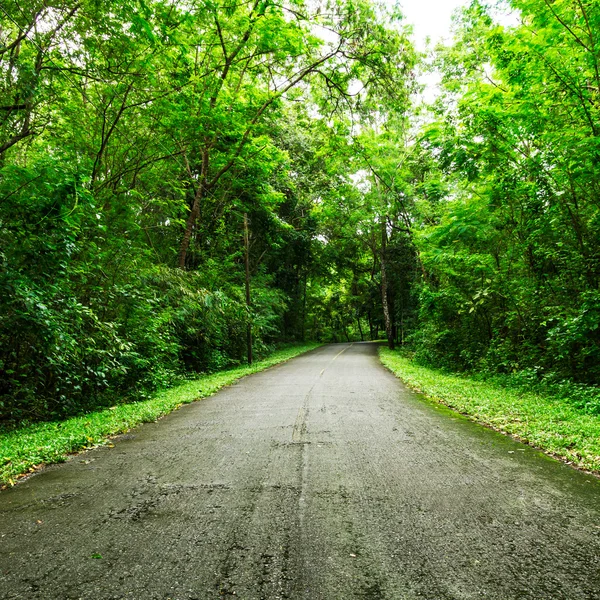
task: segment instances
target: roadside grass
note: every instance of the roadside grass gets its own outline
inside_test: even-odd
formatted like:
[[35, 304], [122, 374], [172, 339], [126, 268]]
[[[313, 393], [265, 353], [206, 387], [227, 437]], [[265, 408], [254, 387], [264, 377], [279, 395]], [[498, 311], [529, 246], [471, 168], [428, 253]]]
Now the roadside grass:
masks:
[[220, 389], [245, 376], [261, 371], [322, 345], [317, 343], [307, 343], [283, 348], [251, 366], [246, 365], [194, 379], [158, 393], [148, 400], [115, 406], [110, 408], [57, 422], [45, 422], [33, 424], [0, 435], [0, 486], [13, 485], [19, 477], [37, 470], [45, 464], [63, 462], [69, 454], [104, 444], [110, 445], [109, 437], [126, 432], [141, 423], [154, 421], [183, 405], [211, 395]]
[[512, 436], [543, 451], [585, 470], [600, 474], [600, 417], [586, 412], [558, 397], [504, 387], [495, 382], [487, 382], [418, 365], [405, 355], [382, 347], [380, 351], [380, 359], [387, 368], [414, 390], [422, 393], [429, 398], [445, 405], [480, 423]]

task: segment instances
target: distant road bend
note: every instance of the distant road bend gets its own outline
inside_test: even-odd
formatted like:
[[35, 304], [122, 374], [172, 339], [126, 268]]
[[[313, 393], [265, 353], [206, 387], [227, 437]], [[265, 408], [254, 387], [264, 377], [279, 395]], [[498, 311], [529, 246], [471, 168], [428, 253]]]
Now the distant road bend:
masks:
[[0, 598], [44, 600], [61, 599], [211, 600], [219, 598], [317, 600], [339, 599], [440, 600], [559, 600], [600, 599], [600, 481], [541, 455], [534, 450], [434, 406], [410, 392], [380, 365], [373, 343], [329, 345], [241, 381], [210, 398], [184, 407], [155, 424], [147, 424], [116, 440], [115, 447], [94, 450], [55, 466], [0, 494]]

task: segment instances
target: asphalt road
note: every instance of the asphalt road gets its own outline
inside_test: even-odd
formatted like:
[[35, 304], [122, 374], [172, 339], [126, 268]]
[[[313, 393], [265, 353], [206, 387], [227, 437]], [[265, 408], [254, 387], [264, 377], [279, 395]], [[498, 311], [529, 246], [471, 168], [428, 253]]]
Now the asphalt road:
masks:
[[247, 600], [290, 598], [296, 600], [340, 599], [441, 600], [475, 599], [514, 600], [600, 599], [600, 481], [548, 458], [538, 452], [470, 422], [411, 393], [380, 365], [372, 344], [329, 345], [235, 384], [210, 398], [184, 407], [155, 424], [144, 425], [115, 441], [115, 447], [94, 450], [46, 470], [0, 495], [0, 597], [8, 599], [98, 599], [177, 600], [232, 598]]

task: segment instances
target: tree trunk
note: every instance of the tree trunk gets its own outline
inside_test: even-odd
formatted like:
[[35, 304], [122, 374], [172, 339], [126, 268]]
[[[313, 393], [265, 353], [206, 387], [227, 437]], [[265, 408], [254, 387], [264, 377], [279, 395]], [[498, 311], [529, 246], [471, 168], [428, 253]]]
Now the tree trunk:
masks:
[[303, 295], [302, 318], [301, 335], [301, 339], [304, 343], [305, 339], [305, 331], [306, 309], [307, 283], [307, 273], [304, 277]]
[[361, 341], [364, 341], [364, 337], [362, 328], [361, 323], [360, 316], [357, 316], [357, 322], [361, 339]]
[[340, 326], [342, 329], [342, 331], [348, 343], [349, 341], [350, 343], [350, 339], [348, 334], [347, 329], [342, 320], [340, 316], [339, 323], [340, 321]]
[[208, 149], [204, 149], [202, 156], [202, 164], [199, 184], [195, 195], [193, 205], [187, 220], [186, 225], [180, 247], [178, 263], [179, 268], [185, 269], [187, 255], [193, 230], [200, 213], [200, 205], [205, 193], [207, 175], [208, 175], [209, 154]]
[[382, 217], [381, 230], [381, 255], [380, 259], [381, 275], [381, 283], [382, 303], [385, 328], [388, 342], [388, 346], [392, 351], [395, 347], [394, 338], [388, 302], [388, 289], [386, 269], [386, 248], [387, 242], [386, 219]]
[[400, 335], [401, 333], [400, 342], [403, 347], [404, 345], [405, 340], [404, 321], [404, 311], [403, 309], [401, 313], [400, 328]]
[[251, 302], [250, 283], [249, 247], [249, 232], [248, 217], [247, 213], [244, 213], [244, 237], [245, 259], [245, 281], [246, 301], [246, 305], [248, 313], [247, 334], [247, 361], [250, 366], [253, 362], [252, 347], [252, 327], [250, 319]]
[[185, 269], [186, 260], [192, 234], [195, 223], [199, 215], [200, 202], [201, 196], [200, 187], [195, 196], [193, 205], [187, 220], [179, 252], [178, 265], [180, 269]]

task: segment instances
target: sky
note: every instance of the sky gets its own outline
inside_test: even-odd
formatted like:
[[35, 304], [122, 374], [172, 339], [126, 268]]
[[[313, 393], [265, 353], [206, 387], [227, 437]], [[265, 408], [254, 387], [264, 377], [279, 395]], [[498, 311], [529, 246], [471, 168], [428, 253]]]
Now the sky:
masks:
[[[452, 36], [451, 29], [453, 12], [458, 8], [467, 4], [470, 0], [400, 0], [401, 10], [405, 17], [405, 23], [413, 26], [413, 40], [418, 51], [425, 51], [427, 47], [427, 38], [430, 38], [430, 48], [434, 47], [440, 41], [450, 42]], [[424, 86], [421, 96], [421, 99], [427, 103], [433, 102], [439, 92], [440, 75], [436, 73], [420, 74], [419, 80]]]
[[[419, 50], [425, 50], [425, 39], [430, 36], [432, 46], [443, 39], [451, 40], [452, 15], [457, 8], [468, 5], [471, 0], [399, 0], [404, 14], [406, 18], [405, 23], [413, 25], [414, 33], [413, 38]], [[510, 9], [499, 9], [493, 11], [493, 17], [496, 22], [509, 26], [518, 24], [518, 15], [516, 11], [510, 12]]]
[[[405, 19], [404, 23], [413, 26], [413, 33], [412, 38], [417, 50], [422, 52], [433, 49], [439, 41], [443, 41], [449, 44], [452, 40], [452, 15], [459, 8], [468, 5], [471, 0], [398, 0]], [[430, 72], [419, 76], [419, 81], [425, 86], [420, 98], [430, 104], [439, 93], [440, 74]], [[499, 9], [492, 12], [495, 22], [508, 26], [518, 25], [519, 20], [517, 11], [510, 12]], [[325, 39], [332, 41], [328, 32], [317, 28], [318, 34]], [[395, 4], [396, 0], [386, 0], [391, 4]], [[429, 46], [426, 44], [429, 37]]]
[[[452, 16], [456, 9], [469, 4], [471, 0], [399, 0], [402, 11], [405, 17], [405, 23], [413, 26], [413, 34], [412, 38], [418, 51], [425, 51], [427, 47], [426, 40], [430, 38], [430, 49], [434, 47], [438, 42], [443, 41], [450, 43], [452, 39]], [[434, 72], [420, 75], [419, 80], [425, 85], [421, 98], [428, 103], [432, 102], [439, 93], [440, 76]], [[493, 11], [493, 17], [495, 21], [506, 26], [513, 26], [518, 24], [519, 20], [517, 11], [510, 12], [507, 8], [505, 12], [498, 10]]]
[[406, 18], [406, 23], [413, 25], [414, 31], [414, 39], [419, 50], [425, 50], [425, 39], [430, 36], [433, 46], [442, 38], [450, 39], [451, 35], [450, 31], [452, 14], [456, 8], [468, 4], [468, 0], [400, 0], [402, 11]]

